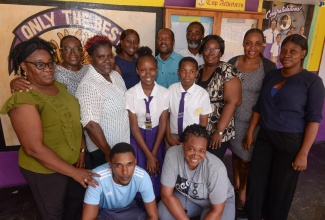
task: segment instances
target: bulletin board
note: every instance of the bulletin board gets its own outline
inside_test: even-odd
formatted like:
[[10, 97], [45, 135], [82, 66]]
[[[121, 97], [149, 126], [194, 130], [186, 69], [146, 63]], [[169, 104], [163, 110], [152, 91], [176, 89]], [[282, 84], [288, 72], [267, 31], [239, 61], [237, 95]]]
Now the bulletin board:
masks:
[[225, 41], [225, 53], [220, 60], [227, 61], [237, 55], [243, 54], [242, 43], [245, 32], [251, 28], [262, 28], [262, 23], [264, 14], [259, 12], [232, 11], [204, 9], [177, 7], [166, 7], [164, 11], [164, 27], [171, 28], [175, 35], [175, 50], [176, 52], [187, 47], [186, 34], [186, 28], [190, 22], [197, 21], [203, 23], [205, 30], [205, 35], [212, 34], [216, 34], [222, 37]]

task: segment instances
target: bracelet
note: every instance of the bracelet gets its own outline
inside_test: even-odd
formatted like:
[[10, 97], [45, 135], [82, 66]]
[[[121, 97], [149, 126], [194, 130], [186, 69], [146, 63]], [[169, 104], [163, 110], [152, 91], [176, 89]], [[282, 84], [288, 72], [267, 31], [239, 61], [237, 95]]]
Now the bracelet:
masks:
[[224, 132], [223, 131], [215, 130], [215, 132], [217, 132], [220, 136], [224, 136], [223, 135]]
[[80, 153], [85, 153], [87, 150], [85, 148], [81, 148], [80, 151]]

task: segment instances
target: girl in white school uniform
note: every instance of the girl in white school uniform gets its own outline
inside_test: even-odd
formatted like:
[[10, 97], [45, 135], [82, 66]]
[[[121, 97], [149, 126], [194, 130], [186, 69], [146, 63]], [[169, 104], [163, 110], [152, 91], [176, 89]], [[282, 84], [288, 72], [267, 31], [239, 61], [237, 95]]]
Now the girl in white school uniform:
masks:
[[129, 113], [131, 132], [131, 144], [135, 149], [137, 161], [137, 165], [147, 170], [151, 177], [156, 197], [160, 195], [160, 171], [162, 167], [165, 150], [164, 134], [165, 134], [169, 104], [169, 93], [167, 89], [159, 85], [154, 81], [158, 70], [155, 58], [152, 54], [152, 50], [147, 47], [140, 47], [138, 53], [137, 73], [139, 76], [141, 81], [126, 92], [126, 107]]

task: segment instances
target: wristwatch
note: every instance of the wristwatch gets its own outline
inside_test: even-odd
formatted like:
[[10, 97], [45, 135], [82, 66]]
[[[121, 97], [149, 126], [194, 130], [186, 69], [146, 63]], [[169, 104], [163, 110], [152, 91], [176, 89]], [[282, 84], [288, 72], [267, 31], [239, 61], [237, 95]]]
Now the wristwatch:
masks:
[[222, 136], [223, 135], [223, 131], [216, 130], [217, 133]]
[[86, 152], [86, 149], [85, 148], [81, 148], [80, 151], [82, 153]]

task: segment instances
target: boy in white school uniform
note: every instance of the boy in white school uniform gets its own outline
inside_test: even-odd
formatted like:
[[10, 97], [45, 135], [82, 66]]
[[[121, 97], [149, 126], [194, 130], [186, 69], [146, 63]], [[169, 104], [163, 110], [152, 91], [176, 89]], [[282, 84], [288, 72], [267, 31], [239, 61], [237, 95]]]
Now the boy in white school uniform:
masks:
[[198, 74], [198, 63], [194, 58], [190, 57], [185, 57], [180, 60], [179, 65], [178, 74], [181, 82], [172, 84], [168, 89], [170, 94], [170, 101], [169, 116], [167, 124], [166, 135], [167, 149], [171, 146], [180, 145], [180, 136], [183, 131], [188, 125], [195, 124], [199, 124], [203, 126], [207, 126], [208, 120], [208, 114], [212, 112], [209, 96], [206, 90], [195, 84], [195, 80]]

